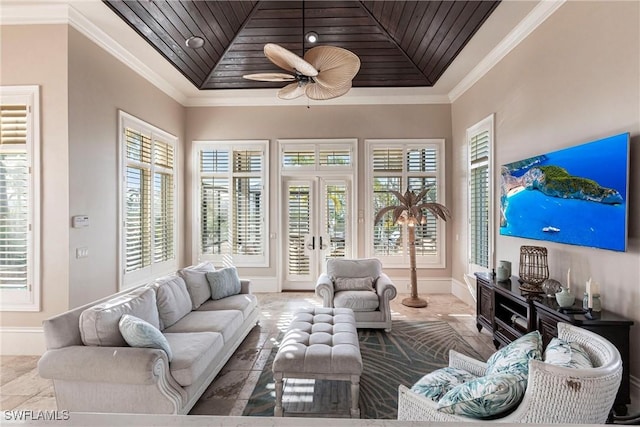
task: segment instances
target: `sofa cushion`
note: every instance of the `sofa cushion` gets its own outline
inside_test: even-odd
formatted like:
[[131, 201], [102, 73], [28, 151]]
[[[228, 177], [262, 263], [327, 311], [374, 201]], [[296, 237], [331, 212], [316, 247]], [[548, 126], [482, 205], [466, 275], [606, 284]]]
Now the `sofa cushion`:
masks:
[[503, 414], [516, 407], [523, 398], [527, 384], [527, 374], [502, 372], [492, 375], [483, 376], [456, 386], [446, 393], [438, 402], [438, 410], [442, 412], [475, 418], [493, 418]]
[[228, 267], [212, 272], [206, 273], [206, 277], [209, 283], [211, 291], [211, 299], [218, 300], [230, 296], [239, 294], [241, 289], [239, 276], [235, 267]]
[[85, 345], [104, 346], [126, 346], [126, 342], [120, 333], [118, 324], [122, 315], [129, 314], [139, 318], [159, 329], [159, 316], [156, 304], [156, 295], [153, 289], [146, 287], [142, 287], [86, 309], [79, 316], [79, 327], [82, 340]]
[[174, 356], [169, 368], [172, 375], [179, 384], [184, 387], [191, 385], [204, 375], [206, 375], [210, 364], [223, 348], [223, 340], [221, 334], [212, 332], [196, 332], [192, 333], [166, 333], [165, 336], [170, 345], [174, 350]]
[[422, 395], [432, 400], [432, 401], [437, 402], [451, 389], [463, 383], [477, 378], [476, 376], [462, 369], [450, 367], [445, 367], [434, 371], [424, 376], [413, 385], [411, 389], [414, 393]]
[[553, 338], [546, 347], [544, 354], [544, 362], [551, 364], [565, 367], [582, 369], [587, 368], [594, 368], [589, 356], [580, 344], [576, 342], [570, 342], [557, 338]]
[[341, 291], [374, 291], [373, 285], [375, 279], [371, 277], [351, 278], [353, 277], [338, 277], [334, 279], [334, 288], [336, 292]]
[[227, 343], [240, 328], [244, 320], [241, 312], [237, 310], [218, 310], [216, 311], [193, 311], [184, 317], [175, 324], [164, 330], [164, 333], [195, 332], [217, 332], [222, 334], [225, 343]]
[[517, 339], [501, 349], [495, 352], [487, 361], [486, 375], [490, 375], [502, 372], [522, 373], [526, 376], [528, 372], [528, 365], [530, 359], [542, 360], [542, 339], [539, 331], [533, 331]]
[[171, 361], [173, 356], [170, 346], [163, 334], [155, 327], [149, 323], [132, 315], [125, 314], [121, 318], [118, 325], [121, 334], [128, 345], [132, 347], [154, 348], [164, 350], [167, 355], [169, 361]]
[[174, 324], [192, 310], [192, 302], [183, 279], [176, 275], [172, 275], [157, 279], [153, 286], [156, 290], [156, 300], [160, 321], [160, 329], [164, 329]]
[[345, 277], [369, 277], [378, 278], [382, 273], [382, 266], [381, 261], [375, 258], [358, 259], [330, 258], [327, 262], [327, 275], [332, 278]]
[[342, 291], [340, 292], [336, 292], [334, 298], [334, 307], [339, 308], [349, 308], [356, 312], [364, 312], [377, 310], [379, 305], [379, 297], [375, 292], [369, 291]]
[[209, 300], [202, 304], [197, 311], [223, 310], [239, 310], [243, 316], [244, 321], [257, 306], [257, 299], [255, 295], [251, 294], [239, 294], [218, 300]]
[[210, 286], [206, 278], [205, 273], [216, 270], [211, 262], [204, 262], [197, 265], [184, 268], [179, 270], [178, 274], [185, 281], [187, 289], [192, 301], [192, 309], [196, 309], [204, 302], [211, 298]]

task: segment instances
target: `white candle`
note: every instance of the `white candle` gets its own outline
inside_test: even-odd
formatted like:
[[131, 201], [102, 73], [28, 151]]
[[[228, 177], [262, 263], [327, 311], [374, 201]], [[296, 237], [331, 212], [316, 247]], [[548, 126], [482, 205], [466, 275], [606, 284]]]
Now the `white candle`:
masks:
[[567, 274], [567, 290], [571, 291], [570, 290], [570, 269], [569, 267]]
[[590, 308], [590, 310], [593, 306], [593, 295], [591, 287], [591, 283], [592, 281], [590, 277], [586, 284], [586, 291], [588, 294], [588, 308]]

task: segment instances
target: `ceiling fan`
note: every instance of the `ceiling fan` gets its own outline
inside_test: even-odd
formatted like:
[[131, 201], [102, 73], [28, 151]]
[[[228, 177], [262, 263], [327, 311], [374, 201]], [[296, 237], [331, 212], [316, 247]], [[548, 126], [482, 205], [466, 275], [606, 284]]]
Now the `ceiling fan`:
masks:
[[264, 54], [272, 63], [294, 74], [276, 73], [261, 73], [244, 75], [243, 78], [251, 80], [274, 82], [293, 82], [279, 90], [277, 96], [281, 99], [289, 100], [305, 95], [310, 99], [319, 100], [326, 100], [338, 97], [347, 93], [352, 85], [352, 80], [360, 69], [360, 60], [357, 55], [345, 49], [333, 46], [319, 46], [309, 49], [304, 55], [304, 59], [290, 51], [276, 44], [269, 43], [264, 46]]

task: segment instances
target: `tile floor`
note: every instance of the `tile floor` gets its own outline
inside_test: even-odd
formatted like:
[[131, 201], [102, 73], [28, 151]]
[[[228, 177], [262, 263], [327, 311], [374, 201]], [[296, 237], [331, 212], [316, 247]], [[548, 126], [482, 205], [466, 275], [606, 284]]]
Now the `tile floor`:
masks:
[[[209, 387], [192, 410], [190, 414], [201, 414], [207, 406], [207, 413], [211, 414], [211, 408], [216, 408], [216, 415], [241, 415], [263, 368], [266, 360], [279, 332], [287, 327], [293, 310], [302, 305], [314, 305], [321, 306], [321, 300], [311, 292], [288, 292], [256, 294], [261, 308], [260, 325], [253, 330]], [[53, 410], [57, 409], [51, 381], [39, 377], [37, 373], [37, 356], [2, 356], [0, 360], [0, 410]], [[469, 306], [450, 294], [420, 295], [429, 301], [428, 307], [419, 309], [406, 307], [399, 302], [408, 295], [400, 295], [391, 302], [392, 316], [397, 319], [420, 320], [445, 320], [457, 331], [485, 358], [494, 352], [491, 335], [485, 331], [478, 332], [475, 325], [475, 308]]]

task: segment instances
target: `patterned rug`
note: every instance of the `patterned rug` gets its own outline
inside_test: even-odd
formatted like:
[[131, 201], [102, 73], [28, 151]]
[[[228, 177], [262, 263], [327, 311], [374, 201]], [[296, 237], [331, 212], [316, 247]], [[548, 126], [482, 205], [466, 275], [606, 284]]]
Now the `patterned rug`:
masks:
[[[454, 349], [469, 356], [480, 359], [478, 354], [446, 321], [436, 321], [412, 322], [399, 320], [393, 322], [392, 331], [387, 334], [382, 330], [364, 329], [358, 330], [360, 345], [364, 368], [360, 383], [360, 400], [361, 418], [376, 419], [397, 419], [397, 389], [400, 384], [410, 386], [427, 373], [448, 365], [448, 354], [450, 349]], [[298, 416], [329, 416], [333, 417], [348, 416], [349, 410], [349, 382], [340, 381], [296, 380], [285, 381], [283, 404], [286, 414]], [[274, 384], [271, 368], [277, 349], [273, 349], [243, 414], [247, 416], [272, 416], [275, 399]]]

